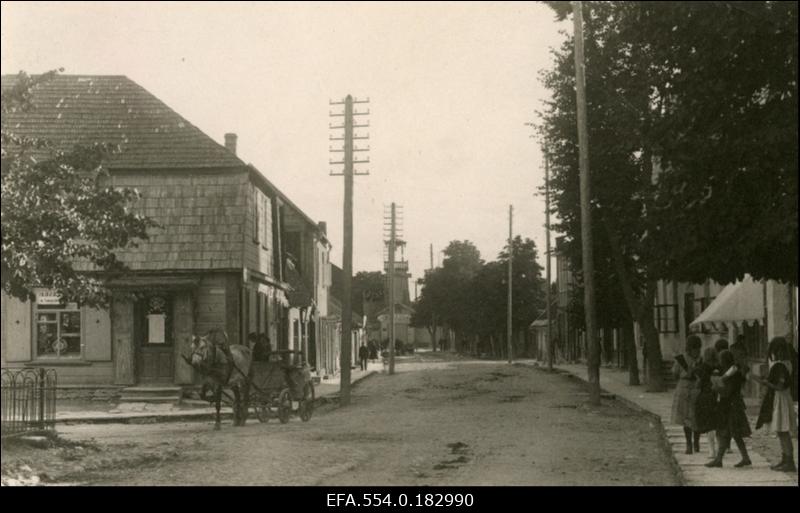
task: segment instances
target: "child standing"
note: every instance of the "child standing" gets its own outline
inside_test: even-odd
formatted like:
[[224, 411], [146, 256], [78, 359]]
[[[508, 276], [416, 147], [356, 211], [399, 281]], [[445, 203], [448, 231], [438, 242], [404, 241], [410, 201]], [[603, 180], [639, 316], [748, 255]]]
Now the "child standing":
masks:
[[696, 430], [700, 433], [706, 433], [711, 458], [716, 458], [716, 427], [719, 423], [717, 417], [718, 412], [717, 403], [717, 394], [713, 391], [711, 378], [719, 375], [718, 368], [719, 363], [717, 352], [714, 347], [708, 347], [703, 351], [702, 361], [697, 370], [698, 382], [698, 392], [695, 407]]
[[677, 355], [673, 370], [673, 374], [679, 379], [673, 400], [671, 422], [683, 426], [686, 442], [686, 454], [692, 454], [700, 451], [700, 433], [696, 431], [694, 398], [696, 397], [696, 368], [700, 362], [700, 353], [703, 341], [698, 337], [694, 335], [687, 338], [685, 355]]
[[746, 408], [741, 391], [746, 381], [744, 374], [740, 371], [735, 362], [735, 357], [731, 351], [725, 349], [719, 356], [721, 372], [725, 372], [721, 378], [722, 384], [718, 405], [718, 417], [717, 436], [719, 445], [716, 457], [705, 466], [709, 467], [722, 467], [723, 458], [730, 445], [731, 439], [734, 440], [741, 454], [742, 460], [733, 466], [738, 467], [743, 467], [752, 465], [744, 440], [752, 434], [746, 414]]
[[756, 427], [758, 429], [764, 425], [768, 427], [770, 433], [774, 433], [781, 443], [782, 459], [780, 463], [770, 468], [779, 471], [796, 472], [792, 440], [792, 436], [797, 436], [797, 425], [790, 388], [793, 384], [792, 375], [792, 367], [793, 363], [790, 359], [789, 345], [783, 337], [776, 337], [769, 343], [769, 372], [767, 381], [761, 383], [769, 387], [762, 403]]

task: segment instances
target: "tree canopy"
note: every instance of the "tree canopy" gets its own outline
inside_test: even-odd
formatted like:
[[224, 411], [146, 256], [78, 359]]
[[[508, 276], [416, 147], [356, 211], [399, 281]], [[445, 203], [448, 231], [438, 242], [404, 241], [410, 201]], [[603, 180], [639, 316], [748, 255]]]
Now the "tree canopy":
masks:
[[[780, 2], [583, 2], [590, 180], [598, 304], [603, 308], [602, 297], [624, 297], [632, 320], [638, 321], [646, 340], [649, 362], [657, 382], [660, 349], [651, 311], [657, 280], [730, 283], [748, 273], [754, 277], [797, 283], [797, 4]], [[576, 271], [581, 268], [579, 178], [573, 41], [569, 37], [554, 53], [554, 64], [541, 78], [553, 96], [541, 114], [541, 135], [551, 159], [553, 206], [561, 222], [556, 228], [565, 234], [564, 250]], [[572, 13], [568, 2], [549, 2], [560, 20]]]
[[492, 337], [497, 340], [504, 336], [506, 329], [508, 266], [509, 253], [512, 257], [513, 328], [516, 333], [526, 330], [528, 326], [544, 310], [546, 290], [541, 274], [542, 268], [538, 261], [538, 252], [533, 240], [516, 236], [510, 249], [507, 245], [495, 260], [487, 263], [482, 260], [476, 247], [470, 241], [452, 241], [445, 250], [443, 265], [426, 273], [425, 284], [415, 306], [414, 324], [420, 326], [427, 326], [439, 322], [451, 328], [463, 339]]
[[[756, 277], [797, 283], [797, 3], [775, 2], [584, 2], [586, 33], [586, 70], [593, 204], [599, 234], [611, 227], [628, 262], [634, 257], [644, 265], [628, 265], [631, 271], [648, 267], [647, 278], [702, 282], [710, 278], [725, 284], [748, 273]], [[554, 162], [555, 206], [570, 242], [579, 231], [577, 147], [572, 39], [555, 52], [555, 67], [544, 74], [544, 83], [554, 94], [545, 110], [543, 135]], [[572, 10], [565, 2], [551, 2], [561, 19]], [[634, 285], [642, 285], [640, 272], [631, 275]]]

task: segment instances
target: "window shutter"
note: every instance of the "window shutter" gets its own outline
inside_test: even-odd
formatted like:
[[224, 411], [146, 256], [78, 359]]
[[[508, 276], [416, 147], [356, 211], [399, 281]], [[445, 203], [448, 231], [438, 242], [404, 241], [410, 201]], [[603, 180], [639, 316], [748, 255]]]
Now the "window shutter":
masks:
[[111, 361], [111, 330], [110, 315], [108, 310], [101, 310], [88, 307], [84, 309], [84, 331], [83, 335], [84, 351], [84, 359], [90, 361]]
[[31, 352], [32, 348], [31, 311], [31, 302], [22, 302], [15, 298], [5, 296], [4, 299], [6, 306], [6, 358], [7, 362], [21, 362], [30, 361], [32, 357]]
[[259, 211], [259, 194], [258, 190], [254, 186], [253, 195], [253, 205], [252, 214], [254, 226], [253, 227], [253, 241], [258, 243], [259, 239], [260, 224]]

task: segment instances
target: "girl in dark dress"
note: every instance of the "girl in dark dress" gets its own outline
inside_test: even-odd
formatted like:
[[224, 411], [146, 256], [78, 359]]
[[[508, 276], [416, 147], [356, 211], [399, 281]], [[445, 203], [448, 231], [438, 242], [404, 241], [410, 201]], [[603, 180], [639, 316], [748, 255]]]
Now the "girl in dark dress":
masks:
[[744, 440], [752, 434], [746, 414], [746, 410], [742, 392], [742, 388], [746, 382], [746, 378], [736, 365], [735, 358], [732, 352], [726, 350], [721, 352], [719, 356], [722, 374], [721, 381], [722, 387], [719, 393], [717, 434], [719, 447], [715, 459], [705, 465], [709, 467], [722, 467], [722, 460], [733, 438], [741, 454], [742, 460], [733, 466], [738, 467], [743, 467], [752, 465]]
[[716, 434], [715, 430], [719, 422], [718, 418], [717, 395], [713, 390], [711, 378], [719, 375], [718, 366], [718, 355], [714, 347], [709, 347], [704, 350], [701, 363], [695, 371], [698, 378], [698, 392], [695, 401], [695, 407], [696, 429], [698, 433], [707, 433], [711, 458], [716, 458]]

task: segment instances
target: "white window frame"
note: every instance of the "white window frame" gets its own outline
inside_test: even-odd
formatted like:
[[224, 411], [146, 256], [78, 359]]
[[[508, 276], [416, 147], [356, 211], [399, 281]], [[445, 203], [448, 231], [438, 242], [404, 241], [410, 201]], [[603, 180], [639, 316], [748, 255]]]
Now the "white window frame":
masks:
[[[82, 307], [76, 304], [40, 305], [37, 300], [32, 306], [32, 325], [33, 335], [31, 338], [32, 346], [32, 361], [80, 361], [84, 359], [85, 346], [84, 342], [85, 332], [85, 315]], [[52, 353], [40, 354], [39, 349], [39, 325], [42, 324], [39, 316], [45, 314], [56, 314], [56, 318], [55, 322], [50, 321], [43, 324], [56, 324], [56, 334], [57, 340], [63, 336], [78, 337], [79, 343], [79, 351], [75, 353], [60, 354]], [[77, 313], [80, 320], [80, 325], [77, 332], [69, 332], [62, 334], [62, 313]]]

